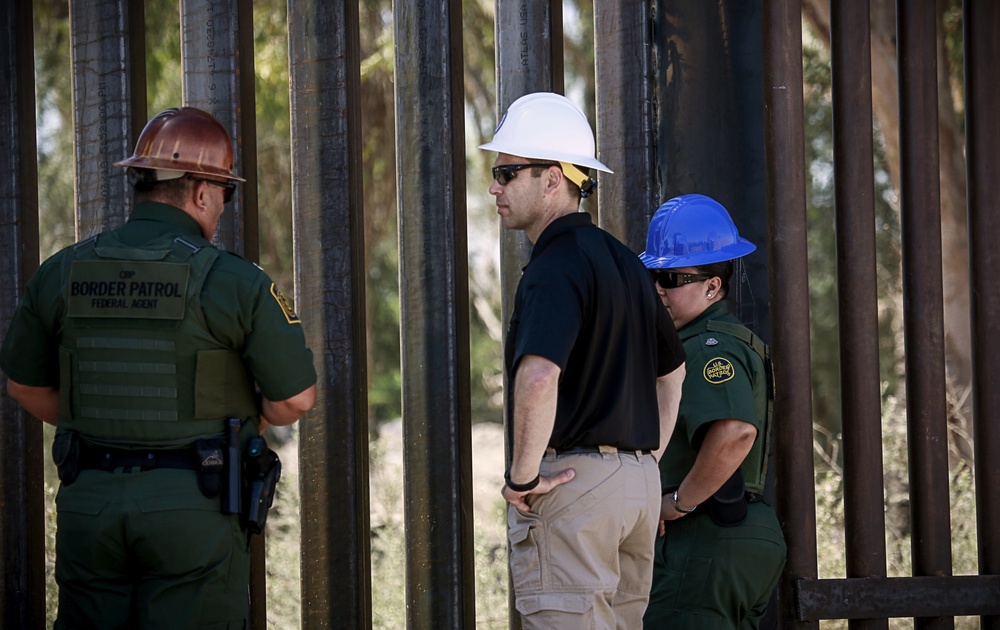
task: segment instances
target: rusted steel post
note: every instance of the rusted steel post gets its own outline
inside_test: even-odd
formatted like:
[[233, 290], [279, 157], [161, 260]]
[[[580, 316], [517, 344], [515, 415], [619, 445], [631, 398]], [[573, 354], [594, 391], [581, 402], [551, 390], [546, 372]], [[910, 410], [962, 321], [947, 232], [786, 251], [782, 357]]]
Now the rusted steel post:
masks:
[[811, 388], [806, 223], [801, 9], [798, 0], [770, 0], [762, 4], [767, 195], [772, 325], [772, 352], [777, 390], [773, 431], [775, 468], [776, 508], [788, 546], [788, 557], [779, 589], [779, 622], [782, 628], [818, 628], [818, 623], [796, 620], [793, 582], [799, 578], [817, 577], [815, 495], [813, 482]]
[[115, 162], [131, 155], [135, 140], [146, 121], [144, 9], [142, 0], [95, 0], [70, 4], [71, 51], [73, 74], [73, 94], [75, 131], [77, 238], [82, 240], [102, 231], [120, 226], [125, 222], [132, 206], [132, 194], [124, 169], [113, 166]]
[[364, 245], [358, 7], [354, 0], [291, 0], [288, 11], [294, 244], [296, 268], [296, 303], [302, 314], [307, 339], [313, 350], [319, 379], [317, 404], [299, 423], [302, 627], [306, 630], [328, 628], [371, 628], [370, 530], [369, 526], [367, 378]]
[[[0, 6], [0, 126], [2, 132], [0, 158], [0, 344], [6, 333], [27, 281], [38, 267], [39, 253], [37, 167], [33, 56], [32, 7], [30, 0], [14, 0]], [[6, 394], [7, 376], [0, 373], [0, 465], [0, 572], [4, 584], [0, 598], [0, 627], [42, 629], [45, 624], [43, 469], [42, 423], [29, 415]]]
[[412, 628], [473, 628], [475, 623], [471, 461], [469, 334], [462, 31], [462, 0], [394, 4], [397, 189], [399, 216], [402, 402], [403, 418], [407, 594], [408, 626]]
[[[947, 419], [945, 390], [939, 154], [936, 67], [936, 3], [932, 0], [900, 0], [897, 4], [897, 39], [900, 103], [901, 216], [904, 326], [909, 466], [910, 507], [912, 522], [911, 549], [913, 576], [951, 576], [951, 554]], [[915, 628], [953, 628], [954, 620], [947, 618], [916, 619]]]
[[[248, 181], [237, 187], [232, 203], [227, 205], [220, 220], [213, 240], [224, 248], [254, 261], [259, 259], [257, 208], [256, 137], [254, 82], [252, 0], [182, 0], [180, 4], [184, 105], [198, 107], [214, 115], [228, 130], [235, 146], [236, 171]], [[266, 627], [266, 581], [264, 536], [251, 538], [251, 627], [261, 629]]]
[[[847, 577], [886, 577], [886, 565], [879, 360], [876, 266], [872, 115], [871, 60], [869, 0], [848, 0], [831, 4], [831, 38], [837, 263], [844, 462], [846, 551]], [[888, 619], [851, 620], [850, 627], [855, 629], [888, 628]]]
[[599, 225], [616, 236], [637, 253], [644, 251], [648, 224], [659, 203], [659, 193], [653, 125], [654, 111], [653, 95], [652, 38], [653, 23], [649, 3], [643, 0], [594, 0], [594, 34], [597, 111], [596, 122], [598, 157], [616, 173], [598, 175]]
[[255, 98], [252, 0], [181, 0], [181, 19], [184, 105], [198, 107], [214, 115], [228, 130], [235, 143], [237, 172], [248, 181], [238, 187], [220, 220], [214, 239], [225, 248], [256, 262], [259, 258]]
[[[698, 192], [715, 198], [729, 210], [741, 234], [756, 244], [758, 250], [741, 260], [750, 282], [734, 282], [729, 300], [736, 315], [765, 340], [770, 338], [769, 308], [766, 297], [768, 289], [763, 125], [761, 113], [764, 103], [761, 81], [761, 1], [729, 0], [713, 3], [694, 0], [655, 3], [655, 114], [654, 123], [659, 203], [677, 195]], [[631, 180], [625, 186], [639, 185]]]
[[[561, 0], [526, 1], [522, 0], [495, 0], [495, 40], [496, 44], [497, 118], [498, 123], [513, 101], [525, 94], [542, 91], [562, 93], [564, 89], [564, 54]], [[532, 245], [523, 231], [500, 229], [500, 258], [501, 316], [504, 323], [508, 322], [513, 310], [513, 300], [522, 269], [529, 259]], [[520, 619], [514, 610], [513, 589], [509, 593], [509, 627], [513, 630], [520, 629]], [[511, 426], [505, 426], [505, 462], [509, 460]], [[504, 390], [508, 391], [509, 384], [504, 373]], [[506, 324], [502, 336], [506, 341]]]
[[[497, 105], [497, 118], [498, 122], [512, 102], [525, 94], [541, 91], [564, 92], [564, 81], [562, 11], [561, 0], [526, 1], [522, 0], [496, 0], [495, 14]], [[507, 322], [512, 311], [514, 294], [523, 267], [528, 261], [531, 244], [522, 231], [500, 229], [502, 321]]]
[[[1000, 466], [995, 465], [1000, 459], [1000, 390], [997, 386], [997, 376], [1000, 372], [1000, 293], [996, 289], [995, 271], [1000, 265], [1000, 205], [1000, 180], [996, 175], [1000, 159], [1000, 127], [997, 122], [996, 105], [1000, 100], [1000, 84], [996, 79], [996, 70], [1000, 60], [1000, 4], [989, 0], [965, 0], [963, 17], [965, 59], [966, 147], [967, 162], [972, 324], [974, 375], [972, 396], [974, 417], [975, 454], [975, 482], [977, 497], [977, 531], [979, 550], [979, 573], [986, 575], [1000, 575]], [[985, 616], [981, 618], [982, 628], [1000, 630], [1000, 616]]]

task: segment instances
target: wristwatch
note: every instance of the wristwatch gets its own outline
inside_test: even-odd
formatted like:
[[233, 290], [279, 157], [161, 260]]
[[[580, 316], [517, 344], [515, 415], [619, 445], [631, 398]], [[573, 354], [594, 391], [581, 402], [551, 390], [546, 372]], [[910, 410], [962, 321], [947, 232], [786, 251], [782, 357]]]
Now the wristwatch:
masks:
[[672, 507], [677, 511], [681, 513], [688, 514], [694, 512], [698, 506], [696, 505], [690, 508], [682, 508], [678, 502], [678, 491], [676, 490], [671, 494], [671, 499]]

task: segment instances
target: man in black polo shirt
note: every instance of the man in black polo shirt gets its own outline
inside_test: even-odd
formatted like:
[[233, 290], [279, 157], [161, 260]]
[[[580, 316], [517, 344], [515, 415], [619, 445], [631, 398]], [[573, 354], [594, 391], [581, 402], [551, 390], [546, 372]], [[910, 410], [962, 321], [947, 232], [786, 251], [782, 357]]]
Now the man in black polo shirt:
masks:
[[644, 266], [632, 251], [592, 223], [589, 214], [579, 212], [580, 198], [590, 194], [596, 185], [584, 169], [610, 170], [595, 158], [594, 134], [584, 114], [565, 96], [536, 92], [514, 101], [496, 130], [493, 141], [478, 148], [497, 152], [490, 191], [495, 197], [503, 228], [523, 230], [535, 247], [518, 286], [506, 340], [505, 365], [508, 376], [508, 425], [512, 430], [511, 460], [502, 494], [508, 502], [510, 565], [516, 605], [524, 628], [640, 628], [648, 599], [661, 495], [657, 462], [674, 427], [684, 373], [684, 350]]

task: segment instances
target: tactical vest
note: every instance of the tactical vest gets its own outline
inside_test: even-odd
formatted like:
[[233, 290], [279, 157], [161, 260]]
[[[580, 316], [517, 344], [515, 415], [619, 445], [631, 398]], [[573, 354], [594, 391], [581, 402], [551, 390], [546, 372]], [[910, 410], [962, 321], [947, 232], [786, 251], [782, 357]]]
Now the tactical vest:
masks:
[[764, 418], [764, 424], [741, 467], [747, 492], [763, 493], [767, 475], [770, 447], [774, 397], [775, 393], [772, 367], [768, 346], [750, 330], [741, 324], [716, 320], [706, 320], [704, 324], [681, 332], [679, 338], [683, 341], [706, 332], [718, 332], [730, 335], [746, 343], [763, 361], [765, 376], [765, 383], [752, 383], [758, 417]]
[[93, 442], [113, 446], [182, 446], [199, 439], [223, 434], [225, 417], [251, 418], [258, 415], [251, 376], [237, 352], [226, 347], [209, 332], [200, 305], [201, 288], [220, 251], [199, 237], [161, 238], [140, 249], [125, 246], [113, 232], [107, 232], [76, 245], [62, 266], [65, 311], [60, 334], [60, 384], [59, 429], [77, 431]]

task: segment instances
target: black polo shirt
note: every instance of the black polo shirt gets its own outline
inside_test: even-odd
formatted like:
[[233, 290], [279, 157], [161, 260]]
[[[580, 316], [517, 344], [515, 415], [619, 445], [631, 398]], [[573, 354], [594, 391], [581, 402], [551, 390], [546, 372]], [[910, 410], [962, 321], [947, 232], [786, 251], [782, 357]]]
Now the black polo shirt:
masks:
[[648, 272], [635, 253], [605, 231], [593, 225], [589, 213], [577, 212], [556, 219], [540, 234], [519, 282], [505, 344], [505, 364], [508, 376], [508, 424], [513, 428], [515, 371], [522, 356], [538, 354], [561, 367], [555, 423], [549, 446], [558, 450], [579, 446], [610, 445], [629, 450], [658, 449], [660, 441], [655, 379], [676, 369], [686, 360], [683, 347]]

